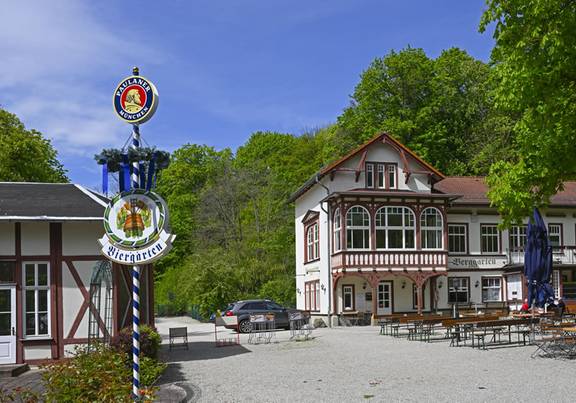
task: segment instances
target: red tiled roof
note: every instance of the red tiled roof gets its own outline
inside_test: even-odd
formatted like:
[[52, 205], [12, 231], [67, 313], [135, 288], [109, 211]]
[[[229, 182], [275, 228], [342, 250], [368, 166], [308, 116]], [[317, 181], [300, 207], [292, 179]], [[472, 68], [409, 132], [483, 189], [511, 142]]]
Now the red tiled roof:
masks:
[[[461, 195], [461, 197], [455, 201], [455, 204], [491, 204], [487, 196], [488, 187], [485, 181], [485, 177], [476, 177], [472, 176], [466, 177], [454, 176], [456, 177], [448, 177], [434, 184], [434, 189], [443, 193]], [[562, 206], [576, 206], [576, 181], [568, 181], [564, 183], [564, 190], [559, 192], [551, 198], [551, 205]]]

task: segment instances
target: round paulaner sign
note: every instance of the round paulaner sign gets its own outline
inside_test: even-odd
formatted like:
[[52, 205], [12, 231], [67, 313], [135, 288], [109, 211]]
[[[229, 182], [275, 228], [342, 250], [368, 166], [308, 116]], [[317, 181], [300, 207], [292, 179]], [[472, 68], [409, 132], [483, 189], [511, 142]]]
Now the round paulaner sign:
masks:
[[128, 123], [137, 124], [143, 123], [149, 120], [154, 114], [158, 104], [158, 93], [156, 88], [153, 83], [141, 76], [130, 76], [121, 81], [116, 88], [113, 99], [113, 106], [116, 113], [119, 118]]
[[139, 189], [118, 194], [110, 202], [104, 213], [104, 224], [106, 235], [99, 241], [102, 246], [102, 253], [111, 260], [121, 264], [137, 264], [153, 262], [170, 250], [174, 236], [167, 232], [168, 225], [167, 208], [163, 199], [155, 193]]

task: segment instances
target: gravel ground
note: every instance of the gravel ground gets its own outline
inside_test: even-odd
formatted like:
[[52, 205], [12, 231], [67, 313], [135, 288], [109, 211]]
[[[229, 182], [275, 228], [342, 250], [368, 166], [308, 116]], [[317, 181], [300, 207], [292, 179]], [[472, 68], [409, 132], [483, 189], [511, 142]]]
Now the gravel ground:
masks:
[[537, 347], [503, 347], [480, 351], [468, 347], [452, 348], [447, 341], [424, 343], [378, 335], [377, 327], [315, 329], [313, 340], [299, 342], [289, 341], [289, 331], [278, 332], [275, 344], [248, 345], [246, 335], [241, 335], [241, 346], [214, 347], [214, 325], [199, 323], [188, 318], [157, 318], [159, 332], [167, 337], [169, 327], [188, 326], [190, 350], [181, 349], [164, 352], [170, 364], [163, 382], [179, 382], [191, 392], [192, 401], [205, 402], [353, 402], [380, 401], [449, 401], [453, 402], [474, 401], [538, 401], [563, 402], [574, 401], [574, 372], [576, 361], [541, 358], [531, 359], [530, 355]]

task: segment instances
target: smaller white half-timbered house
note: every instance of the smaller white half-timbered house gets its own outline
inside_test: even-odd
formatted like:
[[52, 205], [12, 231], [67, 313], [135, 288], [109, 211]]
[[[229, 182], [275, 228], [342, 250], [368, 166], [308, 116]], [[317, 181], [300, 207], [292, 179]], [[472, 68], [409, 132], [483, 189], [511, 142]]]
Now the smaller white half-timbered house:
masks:
[[[490, 307], [518, 309], [526, 295], [526, 282], [522, 272], [527, 223], [504, 230], [499, 229], [500, 217], [487, 198], [487, 187], [483, 177], [446, 177], [388, 134], [379, 134], [349, 154], [322, 169], [291, 196], [295, 209], [297, 307], [325, 319], [348, 313], [369, 315], [374, 319], [385, 315], [449, 310], [457, 305], [479, 310]], [[566, 182], [563, 190], [553, 197], [548, 208], [542, 211], [554, 250], [553, 286], [557, 297], [576, 301], [576, 182]]]
[[[89, 321], [92, 325], [92, 336], [109, 338], [117, 336], [119, 330], [131, 324], [131, 281], [130, 268], [109, 264], [100, 253], [98, 240], [104, 233], [102, 218], [108, 199], [79, 185], [70, 184], [16, 183], [0, 183], [0, 364], [27, 363], [36, 364], [69, 356], [74, 346], [87, 343], [89, 334]], [[141, 322], [153, 324], [153, 319], [152, 268], [145, 266], [141, 276]], [[96, 294], [98, 299], [90, 300], [90, 287], [103, 279], [98, 267], [109, 266], [109, 293]]]

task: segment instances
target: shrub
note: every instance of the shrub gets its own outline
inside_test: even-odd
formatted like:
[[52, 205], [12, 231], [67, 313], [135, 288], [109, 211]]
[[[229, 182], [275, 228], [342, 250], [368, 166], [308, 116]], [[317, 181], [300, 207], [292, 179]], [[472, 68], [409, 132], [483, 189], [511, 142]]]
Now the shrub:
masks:
[[68, 402], [82, 401], [87, 402], [105, 401], [124, 402], [130, 402], [132, 389], [131, 380], [132, 373], [130, 367], [126, 365], [126, 357], [124, 353], [118, 352], [101, 345], [97, 345], [89, 353], [87, 347], [81, 347], [76, 349], [74, 358], [47, 365], [46, 370], [42, 375], [45, 383], [47, 401]]
[[[59, 402], [131, 402], [132, 382], [132, 356], [102, 345], [97, 345], [89, 353], [86, 347], [77, 348], [73, 359], [60, 361], [56, 363], [47, 365], [43, 377], [46, 390], [45, 401]], [[153, 399], [154, 388], [150, 388], [167, 366], [147, 356], [140, 359], [140, 370], [141, 398], [148, 400]]]
[[[147, 325], [142, 325], [139, 327], [140, 335], [140, 346], [141, 358], [146, 357], [156, 359], [161, 343], [161, 337], [154, 329]], [[113, 348], [118, 351], [126, 353], [131, 357], [132, 355], [132, 327], [126, 327], [120, 331], [119, 335], [112, 343]]]

